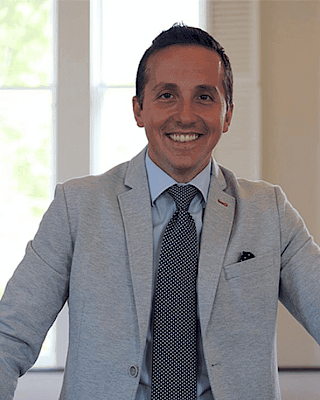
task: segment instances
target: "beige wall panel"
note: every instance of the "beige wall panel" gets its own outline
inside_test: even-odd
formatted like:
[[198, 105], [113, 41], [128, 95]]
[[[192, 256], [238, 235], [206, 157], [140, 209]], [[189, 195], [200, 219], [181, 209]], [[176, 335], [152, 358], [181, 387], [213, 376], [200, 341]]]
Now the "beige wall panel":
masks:
[[[279, 185], [283, 188], [292, 204], [297, 208], [304, 219], [310, 231], [318, 243], [320, 242], [320, 184], [319, 111], [320, 5], [318, 1], [265, 1], [260, 2], [262, 109], [262, 178], [268, 181]], [[307, 367], [320, 366], [320, 354], [319, 347], [281, 305], [279, 312], [278, 327], [278, 347], [279, 365], [284, 367], [293, 366]]]
[[319, 152], [319, 103], [320, 17], [320, 2], [307, 1], [261, 1], [261, 69], [262, 85], [263, 157], [263, 179], [282, 186], [290, 200], [302, 215], [309, 229], [319, 242], [320, 238], [320, 229], [318, 215], [320, 213], [318, 191], [320, 172], [317, 163]]

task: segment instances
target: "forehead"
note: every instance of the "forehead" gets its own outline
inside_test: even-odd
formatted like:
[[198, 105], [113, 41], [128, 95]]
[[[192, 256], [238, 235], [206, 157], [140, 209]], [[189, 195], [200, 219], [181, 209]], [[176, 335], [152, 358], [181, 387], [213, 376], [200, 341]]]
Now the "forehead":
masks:
[[148, 83], [153, 84], [163, 81], [164, 82], [180, 83], [184, 85], [201, 84], [209, 84], [217, 86], [221, 84], [224, 68], [220, 56], [215, 50], [207, 48], [203, 46], [191, 45], [173, 45], [160, 50], [153, 54], [149, 59], [147, 65]]

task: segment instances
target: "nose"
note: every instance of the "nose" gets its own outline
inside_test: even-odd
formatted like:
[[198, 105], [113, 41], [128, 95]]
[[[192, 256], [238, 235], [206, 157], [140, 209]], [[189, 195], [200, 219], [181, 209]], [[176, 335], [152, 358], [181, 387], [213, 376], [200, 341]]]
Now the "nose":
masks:
[[197, 120], [191, 100], [182, 100], [182, 98], [178, 105], [176, 116], [176, 118], [177, 122], [181, 122], [183, 124], [189, 124], [194, 122]]

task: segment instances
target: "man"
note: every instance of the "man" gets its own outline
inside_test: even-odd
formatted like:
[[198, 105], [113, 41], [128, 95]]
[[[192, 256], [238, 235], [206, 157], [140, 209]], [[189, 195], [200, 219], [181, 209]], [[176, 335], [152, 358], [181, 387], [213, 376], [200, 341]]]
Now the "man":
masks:
[[[320, 344], [320, 252], [298, 214], [288, 202], [280, 188], [263, 182], [252, 182], [236, 178], [233, 173], [215, 163], [210, 157], [223, 132], [228, 130], [233, 113], [231, 65], [221, 46], [206, 33], [198, 29], [176, 25], [157, 37], [140, 62], [137, 77], [137, 93], [132, 102], [137, 125], [145, 128], [149, 146], [131, 160], [100, 176], [76, 179], [57, 186], [55, 198], [43, 219], [36, 237], [28, 245], [25, 257], [8, 285], [0, 306], [0, 400], [12, 399], [17, 380], [35, 361], [46, 333], [66, 301], [69, 305], [70, 325], [69, 351], [61, 396], [62, 400], [143, 399], [280, 399], [276, 349], [276, 322], [278, 298]], [[189, 204], [187, 210], [181, 205], [187, 196]], [[195, 292], [196, 281], [196, 301], [189, 303]], [[185, 276], [196, 265], [197, 271]], [[184, 320], [191, 324], [185, 330]], [[190, 293], [185, 289], [190, 282]]]

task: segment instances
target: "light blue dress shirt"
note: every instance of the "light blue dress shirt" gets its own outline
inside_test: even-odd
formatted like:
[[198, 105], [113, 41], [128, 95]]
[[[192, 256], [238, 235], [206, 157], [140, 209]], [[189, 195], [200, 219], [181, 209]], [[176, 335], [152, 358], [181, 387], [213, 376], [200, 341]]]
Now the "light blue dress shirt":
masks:
[[[162, 239], [164, 231], [176, 208], [174, 200], [165, 190], [177, 182], [152, 162], [147, 153], [146, 156], [146, 166], [151, 197], [153, 228], [154, 255], [153, 294], [157, 273], [159, 256]], [[190, 205], [189, 210], [195, 221], [199, 248], [201, 235], [203, 213], [207, 199], [210, 181], [210, 177], [212, 168], [212, 159], [206, 168], [187, 184], [193, 185], [198, 188], [200, 192], [195, 196]], [[136, 400], [150, 400], [151, 394], [152, 343], [153, 305], [149, 325], [139, 386], [136, 398]], [[208, 377], [204, 358], [199, 319], [198, 320], [198, 362], [197, 385], [197, 399], [202, 400], [213, 400]]]

